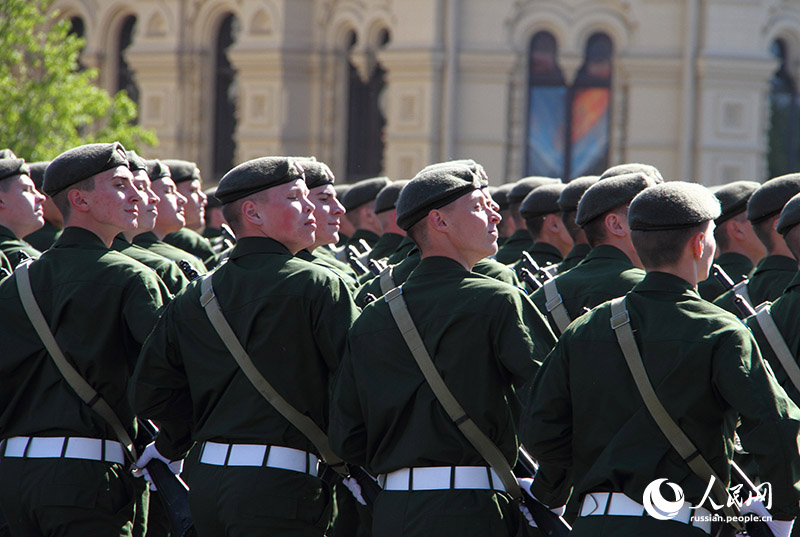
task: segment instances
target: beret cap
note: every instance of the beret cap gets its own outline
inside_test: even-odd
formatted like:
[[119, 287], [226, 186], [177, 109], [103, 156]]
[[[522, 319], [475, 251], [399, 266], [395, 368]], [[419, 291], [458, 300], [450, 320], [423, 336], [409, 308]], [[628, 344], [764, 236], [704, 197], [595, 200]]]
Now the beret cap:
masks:
[[478, 175], [483, 182], [488, 185], [488, 175], [483, 166], [472, 159], [457, 159], [459, 160], [454, 160], [437, 163], [426, 166], [420, 173], [429, 171], [433, 169], [449, 168], [455, 166], [466, 166], [469, 170]]
[[304, 170], [305, 181], [308, 189], [312, 189], [318, 187], [330, 184], [334, 184], [335, 180], [334, 174], [326, 164], [318, 161], [312, 157], [299, 159], [297, 161]]
[[593, 185], [599, 180], [599, 176], [582, 176], [571, 180], [565, 186], [558, 200], [558, 205], [563, 212], [576, 211], [581, 198], [586, 190]]
[[30, 175], [30, 169], [23, 159], [19, 158], [6, 158], [4, 159], [0, 159], [0, 181], [17, 175]]
[[718, 218], [721, 212], [719, 201], [709, 190], [700, 184], [678, 181], [657, 184], [642, 191], [633, 199], [628, 212], [628, 223], [631, 230], [640, 231], [655, 231], [681, 229], [700, 224]]
[[0, 159], [12, 159], [17, 158], [16, 154], [10, 149], [6, 148], [1, 150], [0, 151]]
[[406, 180], [401, 180], [397, 181], [394, 181], [383, 188], [381, 190], [378, 194], [375, 201], [375, 212], [376, 214], [388, 211], [396, 207], [396, 203], [402, 189], [410, 181]]
[[201, 175], [196, 163], [188, 161], [176, 159], [165, 159], [161, 161], [170, 168], [171, 176], [175, 184], [196, 179], [202, 181]]
[[338, 184], [334, 184], [334, 190], [335, 190], [337, 194], [337, 198], [341, 200], [345, 193], [350, 189], [352, 185], [345, 183], [340, 183]]
[[779, 217], [776, 228], [777, 232], [782, 235], [786, 235], [792, 228], [800, 222], [800, 194], [797, 194], [790, 199], [785, 205], [782, 210]]
[[476, 173], [471, 171], [467, 166], [436, 169], [432, 169], [426, 172], [421, 172], [405, 185], [401, 192], [396, 204], [397, 212], [397, 225], [402, 229], [407, 230], [424, 218], [432, 210], [439, 209], [475, 190], [486, 186]]
[[381, 189], [390, 183], [390, 178], [381, 176], [362, 180], [352, 184], [350, 189], [344, 194], [341, 201], [347, 211], [351, 211], [361, 206], [374, 200]]
[[222, 206], [220, 202], [216, 197], [216, 191], [217, 187], [215, 186], [204, 190], [204, 194], [206, 195], [207, 199], [207, 204], [206, 208], [208, 209]]
[[289, 157], [275, 156], [269, 156], [251, 160], [238, 165], [226, 173], [219, 182], [215, 195], [223, 205], [243, 198], [269, 188], [292, 182], [299, 179], [304, 180], [303, 167], [298, 160]]
[[663, 178], [659, 170], [655, 166], [639, 163], [625, 163], [610, 167], [600, 176], [600, 180], [604, 180], [619, 175], [626, 175], [632, 173], [641, 173], [649, 176], [654, 179], [656, 183], [660, 183], [664, 182]]
[[752, 195], [762, 184], [754, 181], [736, 181], [713, 188], [712, 191], [720, 202], [722, 214], [716, 220], [716, 224], [718, 225], [737, 215], [746, 211], [748, 201]]
[[495, 188], [491, 194], [493, 199], [497, 204], [500, 211], [509, 209], [508, 194], [514, 186], [514, 183], [505, 183]]
[[771, 179], [763, 183], [751, 196], [747, 205], [747, 218], [752, 224], [756, 224], [780, 213], [786, 203], [795, 195], [800, 192], [800, 174], [795, 173], [781, 176]]
[[576, 217], [576, 224], [582, 227], [596, 218], [631, 202], [637, 194], [647, 188], [659, 184], [652, 177], [641, 173], [633, 173], [613, 177], [603, 180], [599, 180], [593, 185], [589, 187], [583, 195], [578, 205]]
[[142, 170], [147, 171], [147, 164], [146, 160], [139, 155], [133, 150], [128, 150], [126, 151], [129, 163], [129, 166], [132, 172]]
[[99, 143], [83, 145], [69, 150], [61, 154], [53, 160], [47, 168], [44, 175], [43, 188], [47, 195], [52, 196], [79, 182], [103, 172], [121, 166], [129, 167], [126, 150], [118, 141], [111, 143]]
[[30, 172], [29, 175], [37, 189], [40, 190], [42, 189], [45, 171], [50, 162], [51, 161], [39, 161], [28, 164]]
[[167, 178], [171, 178], [171, 169], [158, 159], [146, 160], [147, 172], [149, 177], [151, 181], [156, 181], [160, 179]]
[[520, 205], [519, 212], [521, 217], [526, 219], [560, 212], [560, 208], [557, 201], [566, 185], [561, 183], [543, 185], [530, 191], [522, 201]]
[[561, 183], [560, 179], [556, 178], [536, 176], [529, 176], [521, 179], [515, 182], [513, 187], [507, 195], [507, 197], [509, 204], [520, 203], [533, 189], [546, 184], [552, 184]]

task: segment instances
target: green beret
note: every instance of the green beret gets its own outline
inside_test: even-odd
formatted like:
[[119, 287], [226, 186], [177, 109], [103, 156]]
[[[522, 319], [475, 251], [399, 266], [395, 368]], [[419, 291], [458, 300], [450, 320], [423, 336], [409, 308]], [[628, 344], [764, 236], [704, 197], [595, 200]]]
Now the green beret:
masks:
[[747, 219], [753, 224], [757, 224], [771, 217], [780, 213], [786, 203], [795, 195], [800, 192], [800, 174], [795, 173], [781, 176], [769, 180], [762, 184], [751, 196], [747, 205]]
[[146, 171], [151, 181], [156, 181], [165, 178], [171, 178], [171, 169], [158, 159], [146, 160]]
[[776, 230], [780, 235], [785, 235], [796, 225], [800, 222], [800, 193], [794, 196], [786, 203], [781, 212], [777, 224]]
[[556, 178], [536, 176], [529, 176], [521, 179], [515, 182], [514, 185], [507, 195], [508, 204], [520, 203], [535, 188], [548, 184], [554, 184], [561, 183], [560, 179]]
[[0, 150], [0, 159], [13, 159], [17, 158], [16, 154], [10, 149], [5, 148], [7, 149], [4, 149]]
[[303, 169], [307, 188], [311, 189], [325, 185], [334, 184], [335, 180], [334, 174], [326, 164], [318, 161], [304, 158], [296, 160]]
[[577, 209], [576, 222], [581, 228], [594, 219], [631, 202], [637, 194], [647, 188], [659, 184], [651, 176], [640, 173], [633, 173], [624, 175], [615, 176], [604, 180], [599, 180], [593, 185], [589, 187], [581, 198]]
[[643, 190], [633, 199], [628, 212], [628, 223], [631, 230], [640, 231], [655, 231], [681, 229], [697, 225], [718, 218], [721, 213], [720, 203], [710, 190], [699, 184], [678, 181], [657, 184]]
[[508, 194], [514, 186], [514, 183], [505, 183], [495, 188], [493, 192], [491, 192], [492, 199], [496, 202], [499, 208], [499, 211], [503, 211], [509, 209]]
[[588, 188], [597, 182], [599, 178], [598, 176], [583, 176], [570, 180], [562, 191], [557, 202], [562, 212], [576, 211], [581, 198]]
[[223, 205], [233, 202], [269, 188], [292, 182], [299, 179], [304, 180], [304, 174], [302, 165], [294, 159], [289, 157], [270, 156], [255, 159], [245, 162], [235, 167], [226, 173], [219, 182], [215, 195]]
[[140, 156], [133, 150], [127, 150], [126, 152], [128, 157], [129, 165], [132, 172], [138, 171], [142, 170], [147, 171], [147, 161]]
[[169, 167], [172, 179], [176, 184], [196, 179], [202, 181], [199, 169], [195, 163], [189, 161], [174, 159], [162, 159], [163, 164]]
[[351, 188], [344, 194], [341, 201], [343, 206], [347, 211], [351, 211], [365, 204], [374, 200], [380, 190], [391, 182], [388, 177], [376, 177], [362, 180], [352, 184]]
[[111, 143], [97, 143], [80, 146], [69, 150], [61, 154], [52, 161], [45, 171], [43, 186], [45, 193], [51, 197], [69, 187], [84, 180], [103, 172], [121, 166], [129, 167], [126, 151], [118, 141]]
[[600, 177], [600, 180], [604, 180], [613, 177], [621, 175], [627, 175], [633, 173], [639, 173], [650, 176], [656, 183], [660, 183], [664, 182], [663, 178], [659, 170], [655, 167], [651, 165], [639, 163], [625, 163], [608, 168]]
[[376, 198], [374, 210], [376, 214], [388, 211], [395, 208], [397, 200], [402, 189], [410, 181], [406, 180], [393, 181], [393, 182], [381, 189]]
[[426, 172], [421, 172], [405, 185], [401, 192], [396, 204], [397, 214], [397, 225], [402, 229], [407, 230], [427, 216], [431, 210], [439, 209], [475, 190], [485, 187], [480, 177], [466, 167], [455, 167], [444, 169], [433, 169]]
[[720, 202], [722, 212], [720, 216], [715, 222], [718, 226], [731, 218], [745, 211], [749, 200], [752, 195], [762, 184], [754, 181], [735, 181], [730, 183], [713, 188], [712, 191]]
[[28, 164], [30, 173], [29, 175], [37, 189], [41, 191], [43, 183], [45, 170], [50, 163], [50, 161], [39, 161]]
[[456, 160], [448, 161], [432, 164], [424, 168], [420, 173], [429, 171], [435, 169], [448, 168], [454, 166], [466, 166], [472, 172], [478, 175], [480, 179], [488, 185], [488, 175], [483, 166], [471, 159], [460, 159]]
[[216, 191], [217, 187], [215, 186], [204, 190], [204, 194], [206, 195], [207, 199], [207, 204], [206, 208], [209, 209], [222, 206], [220, 202], [216, 197]]
[[24, 159], [16, 158], [6, 158], [4, 159], [0, 159], [0, 181], [17, 175], [30, 175], [30, 171], [29, 166], [25, 163]]
[[561, 212], [557, 201], [566, 185], [561, 183], [543, 185], [534, 189], [522, 200], [519, 210], [520, 216], [525, 219]]

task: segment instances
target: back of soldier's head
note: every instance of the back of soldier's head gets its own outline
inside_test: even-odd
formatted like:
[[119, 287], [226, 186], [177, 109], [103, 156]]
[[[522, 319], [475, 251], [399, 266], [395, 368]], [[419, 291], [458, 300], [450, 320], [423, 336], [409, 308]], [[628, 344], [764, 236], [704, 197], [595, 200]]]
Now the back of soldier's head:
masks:
[[747, 204], [747, 218], [751, 223], [756, 234], [770, 253], [778, 246], [779, 237], [774, 227], [774, 222], [778, 217], [785, 204], [795, 195], [800, 193], [800, 174], [787, 174], [766, 181], [752, 194]]
[[777, 223], [776, 230], [783, 238], [787, 246], [797, 261], [800, 262], [800, 224], [800, 194], [796, 194], [786, 203], [781, 212]]

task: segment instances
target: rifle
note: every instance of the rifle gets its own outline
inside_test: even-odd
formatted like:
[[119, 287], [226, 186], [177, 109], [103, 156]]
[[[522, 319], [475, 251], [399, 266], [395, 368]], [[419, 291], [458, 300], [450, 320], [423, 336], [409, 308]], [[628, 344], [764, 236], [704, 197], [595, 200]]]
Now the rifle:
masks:
[[200, 276], [197, 270], [193, 268], [191, 264], [186, 260], [184, 259], [177, 262], [177, 264], [189, 281], [192, 281]]
[[527, 269], [532, 276], [537, 280], [538, 286], [534, 286], [534, 289], [537, 289], [543, 285], [543, 283], [555, 277], [547, 268], [555, 269], [556, 265], [550, 265], [547, 267], [541, 267], [531, 256], [528, 252], [523, 252], [521, 255], [522, 268], [520, 268], [520, 274], [523, 268]]
[[744, 318], [757, 314], [752, 305], [737, 291], [747, 285], [747, 278], [736, 284], [732, 280], [722, 268], [717, 264], [713, 264], [711, 270], [712, 275], [716, 278], [726, 291], [732, 291], [734, 296], [734, 302], [737, 308], [742, 314]]
[[[554, 513], [546, 506], [523, 491], [523, 503], [528, 509], [542, 534], [549, 537], [566, 537], [572, 528], [564, 518]], [[518, 458], [520, 466], [533, 478], [538, 470], [538, 464], [521, 445], [518, 451]]]
[[519, 274], [521, 279], [525, 283], [534, 291], [544, 286], [526, 267], [521, 267], [519, 270]]
[[[161, 499], [168, 514], [173, 537], [197, 537], [189, 507], [188, 494], [189, 487], [179, 476], [174, 474], [171, 470], [162, 460], [153, 459], [145, 466], [157, 490], [158, 495]], [[158, 433], [158, 427], [150, 420], [137, 418], [139, 430], [145, 436], [139, 435], [137, 448], [139, 452], [143, 451], [144, 446], [155, 440]]]
[[358, 249], [351, 245], [348, 245], [346, 248], [348, 262], [358, 275], [366, 274], [369, 270], [364, 264], [361, 258], [362, 254]]
[[371, 259], [368, 263], [368, 267], [370, 272], [372, 272], [375, 276], [379, 276], [384, 269], [385, 269], [387, 265], [383, 261]]

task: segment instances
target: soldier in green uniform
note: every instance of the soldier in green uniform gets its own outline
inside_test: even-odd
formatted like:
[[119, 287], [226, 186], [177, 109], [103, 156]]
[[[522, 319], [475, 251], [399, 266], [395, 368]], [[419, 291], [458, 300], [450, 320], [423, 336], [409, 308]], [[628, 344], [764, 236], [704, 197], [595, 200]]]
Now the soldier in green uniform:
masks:
[[582, 227], [592, 248], [589, 254], [577, 267], [556, 277], [554, 281], [556, 291], [552, 294], [559, 300], [550, 300], [544, 287], [537, 290], [530, 297], [542, 313], [546, 314], [556, 334], [563, 332], [555, 317], [557, 308], [563, 307], [569, 323], [588, 310], [606, 301], [626, 293], [643, 278], [645, 274], [630, 238], [630, 229], [627, 223], [628, 205], [639, 192], [657, 183], [644, 174], [631, 174], [614, 177], [597, 182], [586, 191], [579, 203], [576, 221]]
[[201, 260], [192, 254], [175, 246], [162, 241], [165, 236], [183, 227], [185, 222], [184, 211], [186, 199], [177, 189], [171, 177], [169, 168], [160, 161], [156, 160], [147, 160], [147, 172], [151, 182], [151, 188], [158, 198], [157, 211], [157, 217], [152, 230], [142, 230], [133, 238], [133, 243], [152, 252], [172, 260], [177, 263], [184, 261], [190, 264], [192, 269], [201, 275], [206, 273], [207, 269]]
[[[527, 251], [539, 266], [558, 265], [573, 246], [573, 242], [566, 226], [562, 220], [561, 211], [557, 202], [566, 185], [562, 183], [556, 183], [535, 188], [529, 192], [520, 204], [519, 212], [533, 240], [533, 244]], [[517, 267], [522, 266], [518, 260]]]
[[401, 190], [409, 181], [392, 181], [380, 190], [376, 197], [374, 210], [381, 227], [381, 236], [370, 253], [370, 260], [381, 260], [390, 257], [398, 248], [406, 236], [406, 232], [396, 225], [396, 210], [395, 205]]
[[[350, 238], [355, 233], [355, 229], [352, 223], [348, 218], [343, 218], [340, 229], [340, 240], [336, 247], [340, 248], [348, 243]], [[334, 187], [337, 194], [337, 198], [343, 203], [344, 196], [351, 187], [351, 184], [336, 184]]]
[[[85, 145], [63, 153], [52, 162], [45, 173], [44, 190], [53, 198], [65, 218], [66, 228], [52, 248], [30, 265], [29, 274], [34, 298], [58, 346], [75, 369], [106, 401], [132, 438], [135, 430], [134, 415], [127, 397], [128, 381], [142, 343], [151, 330], [169, 293], [153, 271], [133, 259], [108, 249], [116, 233], [136, 227], [138, 192], [133, 186], [125, 152], [120, 143]], [[4, 343], [0, 359], [0, 438], [4, 439], [0, 460], [0, 499], [13, 535], [132, 536], [138, 488], [128, 470], [123, 447], [111, 426], [76, 395], [55, 364], [22, 307], [16, 273], [0, 285], [0, 339]]]
[[199, 233], [206, 227], [206, 207], [208, 203], [208, 199], [202, 188], [202, 179], [199, 168], [194, 162], [174, 159], [166, 159], [161, 162], [169, 168], [172, 179], [178, 191], [187, 201], [183, 207], [185, 223], [183, 227], [166, 235], [162, 240], [165, 242], [190, 253], [205, 262], [212, 262], [216, 253], [208, 240]]
[[[718, 249], [717, 257], [715, 261], [736, 284], [742, 281], [751, 273], [756, 263], [765, 256], [766, 250], [756, 235], [752, 226], [746, 217], [747, 204], [752, 194], [762, 185], [753, 181], [736, 181], [712, 190], [721, 205], [721, 215], [715, 222], [715, 239]], [[713, 275], [698, 284], [698, 292], [704, 300], [713, 301], [726, 291], [717, 278]]]
[[359, 181], [353, 184], [342, 197], [342, 203], [346, 211], [346, 217], [354, 227], [354, 231], [347, 244], [358, 247], [361, 251], [360, 241], [364, 240], [370, 248], [374, 247], [380, 238], [381, 226], [374, 209], [376, 197], [380, 190], [391, 182], [388, 177], [376, 177]]
[[[423, 258], [402, 287], [408, 310], [447, 385], [476, 424], [497, 444], [512, 467], [517, 455], [516, 418], [520, 403], [515, 390], [531, 379], [554, 339], [549, 327], [521, 290], [470, 271], [475, 263], [496, 251], [498, 214], [492, 208], [493, 201], [481, 191], [486, 183], [466, 166], [434, 169], [419, 174], [403, 189], [397, 204], [399, 225], [406, 230], [420, 248]], [[424, 379], [390, 313], [388, 304], [383, 299], [367, 306], [353, 326], [331, 399], [330, 446], [343, 458], [380, 475], [384, 486], [375, 505], [373, 531], [377, 535], [407, 536], [425, 535], [460, 536], [516, 535], [522, 532], [519, 512], [478, 453], [449, 418]]]
[[[747, 298], [751, 305], [755, 307], [764, 302], [778, 299], [798, 271], [798, 264], [782, 237], [775, 229], [780, 213], [784, 206], [792, 197], [800, 192], [800, 174], [789, 174], [769, 180], [760, 186], [751, 196], [747, 206], [747, 218], [750, 222], [756, 235], [766, 249], [767, 255], [759, 261], [751, 274], [745, 289]], [[735, 306], [733, 292], [727, 291], [716, 299], [714, 303], [732, 313], [745, 317]]]
[[[798, 512], [800, 465], [797, 440], [800, 429], [800, 412], [769, 373], [747, 328], [732, 315], [698, 297], [696, 283], [706, 278], [714, 256], [713, 220], [721, 214], [718, 201], [704, 186], [672, 181], [645, 189], [632, 201], [627, 218], [636, 250], [648, 275], [626, 295], [627, 316], [615, 316], [615, 326], [630, 325], [650, 382], [664, 407], [727, 486], [730, 478], [736, 424], [743, 445], [755, 456], [764, 478], [772, 484], [772, 530], [783, 536]], [[545, 361], [531, 388], [529, 405], [522, 417], [521, 440], [541, 465], [531, 488], [532, 494], [548, 506], [563, 505], [571, 492], [581, 499], [581, 511], [571, 536], [701, 536], [710, 532], [709, 520], [691, 515], [708, 514], [709, 503], [702, 504], [709, 482], [696, 476], [673, 447], [645, 407], [612, 328], [610, 303], [604, 303], [573, 322]], [[682, 489], [683, 507], [668, 520], [646, 516], [644, 490], [656, 479], [665, 479]]]
[[[30, 234], [25, 236], [23, 239], [37, 250], [43, 252], [51, 247], [60, 234], [63, 227], [63, 217], [51, 199], [47, 196], [42, 206], [43, 208], [44, 225], [39, 229]], [[42, 193], [44, 173], [50, 161], [41, 161], [28, 164], [30, 171], [30, 177], [38, 191]]]
[[[329, 521], [330, 490], [317, 477], [318, 452], [310, 440], [268, 403], [249, 381], [210, 322], [201, 299], [201, 281], [195, 281], [168, 305], [141, 352], [134, 376], [132, 399], [139, 415], [155, 419], [162, 429], [149, 454], [169, 461], [184, 458], [194, 442], [198, 442], [183, 474], [190, 487], [190, 504], [198, 536], [323, 536]], [[265, 157], [243, 163], [224, 175], [215, 193], [238, 240], [226, 262], [213, 272], [213, 293], [225, 319], [259, 371], [297, 411], [310, 417], [323, 431], [327, 430], [329, 382], [344, 350], [346, 334], [358, 312], [343, 281], [328, 270], [297, 258], [293, 254], [314, 244], [315, 222], [301, 167], [288, 157]]]
[[598, 180], [598, 176], [584, 176], [573, 179], [565, 185], [557, 201], [561, 214], [562, 220], [573, 242], [573, 247], [564, 257], [558, 268], [558, 273], [563, 273], [574, 267], [584, 259], [591, 249], [582, 228], [576, 222], [577, 208], [583, 193]]
[[44, 222], [42, 206], [45, 198], [35, 187], [29, 175], [29, 168], [23, 159], [9, 158], [0, 160], [0, 248], [14, 266], [21, 261], [31, 257], [36, 259], [41, 253], [21, 238], [40, 228]]
[[559, 179], [544, 177], [533, 176], [519, 179], [506, 195], [509, 207], [509, 211], [514, 222], [515, 230], [499, 249], [495, 257], [498, 262], [508, 265], [513, 265], [519, 260], [523, 252], [529, 249], [533, 245], [533, 240], [525, 225], [524, 219], [518, 212], [523, 199], [534, 189], [545, 184], [561, 183]]
[[489, 187], [489, 192], [493, 200], [497, 205], [497, 211], [501, 217], [501, 221], [498, 227], [498, 248], [502, 247], [505, 242], [516, 230], [514, 219], [511, 214], [510, 207], [508, 199], [508, 195], [513, 188], [515, 183], [505, 183], [497, 187]]

